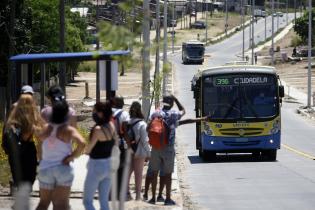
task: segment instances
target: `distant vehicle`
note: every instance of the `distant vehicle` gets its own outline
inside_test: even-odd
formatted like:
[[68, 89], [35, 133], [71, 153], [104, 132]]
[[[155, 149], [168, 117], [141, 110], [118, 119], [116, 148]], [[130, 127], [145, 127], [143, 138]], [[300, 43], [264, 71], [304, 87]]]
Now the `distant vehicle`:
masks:
[[[296, 57], [308, 57], [308, 49], [307, 47], [303, 47], [298, 49], [297, 48]], [[312, 48], [311, 52], [311, 56], [314, 57], [315, 55], [315, 48]]]
[[254, 16], [257, 17], [261, 17], [262, 15], [262, 10], [260, 9], [255, 9], [254, 12]]
[[189, 40], [191, 41], [183, 42], [182, 45], [182, 60], [184, 64], [191, 63], [198, 63], [202, 64], [204, 61], [204, 57], [205, 47], [204, 43], [201, 42], [196, 40]]
[[194, 11], [193, 11], [190, 13], [190, 17], [191, 16], [195, 17], [196, 16], [196, 12]]
[[195, 107], [196, 117], [206, 116], [210, 116], [209, 121], [200, 122], [196, 123], [196, 149], [199, 150], [199, 156], [206, 160], [215, 160], [217, 153], [251, 153], [255, 156], [262, 156], [268, 160], [273, 161], [277, 160], [277, 150], [280, 149], [281, 141], [281, 105], [284, 94], [284, 89], [274, 68], [270, 67], [247, 65], [241, 66], [222, 66], [211, 68], [200, 69], [198, 73], [194, 75], [191, 85], [195, 102]]
[[274, 16], [277, 17], [275, 16], [283, 17], [283, 13], [281, 12], [277, 12], [272, 15]]
[[202, 21], [196, 21], [195, 23], [191, 24], [191, 28], [200, 29], [205, 29], [206, 27], [206, 23]]
[[261, 15], [263, 15], [260, 17], [266, 17], [267, 16], [267, 12], [266, 11], [262, 11]]

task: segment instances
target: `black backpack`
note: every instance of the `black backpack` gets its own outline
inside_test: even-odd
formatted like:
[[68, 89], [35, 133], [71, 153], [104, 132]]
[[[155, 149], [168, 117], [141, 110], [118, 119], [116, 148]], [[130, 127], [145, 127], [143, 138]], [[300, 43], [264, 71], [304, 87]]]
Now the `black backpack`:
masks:
[[136, 153], [138, 146], [140, 140], [137, 141], [133, 127], [142, 120], [138, 120], [131, 124], [128, 124], [127, 129], [127, 134], [126, 132], [128, 140], [130, 143], [130, 145], [134, 153]]

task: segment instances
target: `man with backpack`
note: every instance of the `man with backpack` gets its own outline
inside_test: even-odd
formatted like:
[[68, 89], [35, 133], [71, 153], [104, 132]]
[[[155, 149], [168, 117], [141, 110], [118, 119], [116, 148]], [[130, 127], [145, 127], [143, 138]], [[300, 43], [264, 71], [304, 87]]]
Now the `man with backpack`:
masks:
[[[162, 105], [163, 103], [162, 109], [159, 109], [152, 113], [150, 122], [148, 128], [149, 143], [150, 143], [152, 147], [150, 160], [149, 165], [151, 168], [153, 173], [152, 186], [152, 199], [148, 202], [155, 205], [156, 199], [156, 194], [157, 178], [159, 170], [163, 170], [164, 176], [160, 176], [160, 182], [165, 183], [166, 187], [166, 198], [163, 205], [175, 205], [176, 203], [171, 198], [172, 174], [174, 170], [175, 158], [175, 141], [176, 127], [180, 125], [188, 124], [202, 121], [207, 120], [208, 117], [204, 117], [193, 119], [189, 119], [181, 120], [182, 116], [186, 113], [184, 108], [175, 96], [171, 95], [167, 95], [163, 97]], [[175, 102], [177, 106], [179, 111], [172, 109]], [[163, 189], [163, 185], [159, 187]]]
[[117, 189], [118, 194], [118, 198], [119, 198], [122, 181], [123, 172], [127, 147], [127, 144], [124, 138], [124, 129], [130, 119], [129, 114], [128, 112], [123, 110], [124, 102], [124, 98], [120, 96], [115, 96], [115, 97], [111, 99], [112, 108], [113, 114], [113, 119], [116, 130], [119, 137], [120, 141], [119, 147], [121, 152], [120, 155], [120, 163], [119, 168], [117, 172], [117, 185], [118, 191]]
[[[155, 111], [151, 116], [151, 120], [149, 124], [149, 141], [152, 147], [150, 163], [153, 173], [152, 188], [152, 198], [149, 203], [155, 204], [156, 200], [156, 196], [157, 174], [162, 166], [165, 176], [161, 177], [166, 185], [166, 198], [164, 202], [165, 205], [175, 205], [175, 202], [171, 198], [171, 187], [172, 181], [171, 177], [174, 170], [175, 152], [175, 132], [178, 122], [185, 113], [185, 109], [174, 95], [168, 95], [163, 97], [163, 105], [162, 109]], [[177, 106], [179, 111], [172, 109], [175, 102]]]

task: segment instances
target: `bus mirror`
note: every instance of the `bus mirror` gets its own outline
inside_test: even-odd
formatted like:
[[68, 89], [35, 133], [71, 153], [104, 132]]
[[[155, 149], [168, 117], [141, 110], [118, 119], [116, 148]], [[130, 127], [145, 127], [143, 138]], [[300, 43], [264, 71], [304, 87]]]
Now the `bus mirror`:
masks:
[[282, 98], [285, 96], [284, 86], [280, 85], [282, 86], [279, 86], [279, 97]]

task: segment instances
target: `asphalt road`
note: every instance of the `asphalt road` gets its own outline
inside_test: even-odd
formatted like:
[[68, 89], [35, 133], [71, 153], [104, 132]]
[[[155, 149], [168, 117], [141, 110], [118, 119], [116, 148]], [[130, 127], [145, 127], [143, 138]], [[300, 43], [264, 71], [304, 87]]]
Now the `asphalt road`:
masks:
[[[186, 164], [181, 174], [181, 179], [188, 188], [192, 202], [196, 203], [196, 209], [231, 210], [292, 210], [315, 210], [315, 162], [312, 157], [315, 153], [315, 125], [295, 113], [298, 104], [288, 103], [284, 103], [282, 109], [282, 148], [278, 152], [278, 161], [272, 162], [254, 161], [250, 155], [240, 155], [220, 156], [217, 162], [211, 163], [203, 162], [198, 156], [198, 152], [195, 148], [195, 125], [185, 125], [179, 128], [177, 134], [177, 140]], [[187, 113], [186, 117], [194, 117], [194, 103], [192, 93], [190, 90], [190, 82], [200, 65], [183, 65], [181, 62], [181, 54], [170, 57], [176, 69], [175, 74], [175, 88], [177, 96], [186, 109]], [[232, 60], [237, 60], [236, 55], [240, 55], [242, 48], [242, 33], [238, 33], [223, 42], [210, 46], [206, 49], [206, 53], [212, 55], [206, 61], [204, 66], [214, 66], [223, 64]], [[264, 38], [264, 20], [259, 20], [255, 26], [256, 30], [255, 36], [256, 44]], [[247, 29], [245, 32], [246, 47], [248, 47], [248, 36], [249, 32]], [[267, 27], [271, 30], [270, 16]], [[285, 23], [285, 14], [280, 23]], [[275, 28], [277, 24], [277, 20], [275, 17]], [[290, 19], [294, 17], [291, 14]]]

